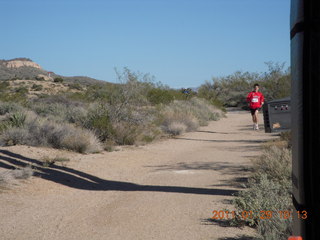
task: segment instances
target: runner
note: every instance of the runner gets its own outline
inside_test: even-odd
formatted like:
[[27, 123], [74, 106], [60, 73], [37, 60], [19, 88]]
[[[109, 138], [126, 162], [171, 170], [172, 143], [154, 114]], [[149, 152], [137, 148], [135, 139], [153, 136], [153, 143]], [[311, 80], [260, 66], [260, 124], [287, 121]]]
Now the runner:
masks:
[[247, 95], [247, 99], [248, 105], [250, 108], [251, 113], [253, 122], [253, 130], [259, 130], [258, 121], [258, 113], [264, 103], [264, 97], [262, 93], [260, 92], [259, 91], [259, 84], [254, 84], [254, 90]]

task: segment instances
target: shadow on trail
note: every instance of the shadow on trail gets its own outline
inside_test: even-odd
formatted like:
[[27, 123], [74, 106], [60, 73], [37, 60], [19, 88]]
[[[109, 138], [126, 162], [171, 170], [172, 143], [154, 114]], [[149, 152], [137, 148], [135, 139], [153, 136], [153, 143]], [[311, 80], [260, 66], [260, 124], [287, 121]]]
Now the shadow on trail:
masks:
[[211, 131], [201, 130], [197, 130], [199, 131], [194, 131], [197, 132], [206, 133], [221, 134], [235, 134], [237, 133], [231, 132], [219, 132]]
[[38, 177], [73, 188], [85, 190], [98, 191], [140, 191], [163, 192], [181, 193], [190, 194], [222, 195], [226, 196], [230, 196], [238, 191], [226, 189], [200, 188], [175, 186], [140, 185], [129, 182], [114, 181], [102, 179], [98, 177], [73, 169], [63, 166], [52, 165], [51, 167], [43, 167], [41, 161], [23, 156], [22, 155], [13, 153], [7, 150], [0, 150], [0, 167], [7, 169], [14, 169], [18, 167], [24, 167], [31, 164], [35, 170], [34, 176]]
[[148, 165], [144, 167], [150, 168], [154, 168], [152, 172], [165, 171], [169, 171], [190, 170], [194, 171], [201, 170], [207, 170], [218, 171], [222, 174], [231, 175], [235, 176], [233, 178], [226, 180], [220, 180], [218, 184], [209, 185], [212, 187], [232, 187], [243, 188], [243, 184], [247, 184], [247, 177], [242, 177], [252, 170], [251, 166], [240, 165], [236, 165], [231, 163], [225, 162], [202, 162], [196, 161], [198, 162], [181, 162], [173, 164], [153, 165]]
[[154, 168], [153, 172], [154, 171], [158, 171], [187, 170], [210, 170], [219, 171], [225, 174], [235, 174], [239, 175], [239, 173], [248, 171], [252, 168], [246, 166], [236, 165], [232, 163], [224, 162], [203, 162], [197, 161], [193, 162], [181, 162], [173, 164], [151, 165], [144, 166], [150, 168]]
[[177, 137], [172, 139], [179, 140], [183, 140], [198, 141], [215, 142], [225, 143], [225, 142], [229, 143], [233, 142], [246, 143], [262, 143], [268, 141], [268, 139], [256, 140], [224, 140], [208, 139], [203, 139], [187, 138], [181, 137]]

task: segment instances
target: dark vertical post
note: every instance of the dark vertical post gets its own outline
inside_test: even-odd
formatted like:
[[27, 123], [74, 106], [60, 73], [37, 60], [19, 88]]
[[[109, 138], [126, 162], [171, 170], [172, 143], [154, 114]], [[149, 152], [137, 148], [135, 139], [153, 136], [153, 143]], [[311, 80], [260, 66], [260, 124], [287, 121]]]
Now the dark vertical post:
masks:
[[[291, 62], [292, 84], [291, 102], [292, 104], [292, 123], [293, 171], [292, 175], [293, 189], [293, 202], [296, 210], [294, 216], [294, 235], [298, 235], [302, 236], [304, 240], [320, 240], [320, 151], [320, 52], [320, 15], [319, 0], [291, 0]], [[301, 211], [307, 211], [307, 219], [302, 219], [305, 215]], [[296, 211], [300, 211], [299, 215]]]

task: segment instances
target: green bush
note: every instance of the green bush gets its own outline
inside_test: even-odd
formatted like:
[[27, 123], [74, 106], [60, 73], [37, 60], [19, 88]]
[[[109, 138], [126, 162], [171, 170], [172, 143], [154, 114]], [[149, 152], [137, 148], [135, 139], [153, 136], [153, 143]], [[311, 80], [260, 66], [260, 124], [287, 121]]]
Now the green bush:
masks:
[[54, 102], [52, 103], [44, 101], [40, 101], [42, 102], [33, 102], [33, 103], [29, 105], [29, 108], [42, 117], [46, 117], [57, 122], [65, 122], [74, 123], [77, 125], [82, 125], [82, 122], [84, 122], [86, 117], [87, 117], [87, 109], [83, 106], [78, 106], [71, 103], [64, 103]]
[[174, 100], [174, 96], [168, 90], [164, 89], [156, 88], [154, 88], [150, 90], [149, 91], [147, 94], [147, 98], [150, 103], [155, 104], [168, 104]]
[[114, 129], [115, 129], [111, 138], [116, 143], [120, 145], [134, 145], [140, 133], [141, 128], [139, 126], [125, 122], [120, 122], [115, 124], [114, 125]]
[[35, 80], [40, 81], [45, 81], [45, 78], [43, 77], [37, 76], [36, 75]]
[[[17, 144], [27, 144], [35, 146], [50, 146], [56, 148], [64, 148], [81, 152], [89, 152], [88, 148], [93, 148], [92, 142], [96, 142], [99, 149], [100, 142], [111, 142], [115, 144], [133, 144], [150, 142], [165, 132], [174, 135], [180, 134], [185, 131], [191, 131], [197, 129], [199, 125], [206, 125], [209, 120], [217, 120], [222, 116], [221, 111], [207, 101], [190, 97], [197, 93], [191, 91], [189, 94], [152, 82], [152, 78], [147, 74], [136, 73], [125, 68], [122, 73], [117, 73], [119, 84], [99, 84], [89, 85], [79, 93], [65, 93], [50, 96], [44, 95], [40, 98], [31, 99], [27, 98], [27, 90], [26, 86], [21, 86], [14, 92], [5, 92], [0, 94], [0, 100], [12, 102], [21, 102], [22, 106], [32, 111], [35, 116], [27, 117], [20, 114], [26, 110], [7, 103], [0, 103], [0, 115], [8, 114], [0, 123], [0, 131], [2, 142], [8, 145]], [[43, 85], [33, 84], [31, 89], [39, 91]], [[68, 86], [75, 89], [81, 89], [79, 83], [75, 83]], [[62, 82], [62, 77], [54, 78], [54, 82]]]
[[10, 85], [11, 84], [7, 81], [0, 81], [0, 92], [7, 90], [7, 89]]
[[37, 91], [41, 91], [43, 88], [43, 86], [39, 84], [33, 84], [31, 88], [32, 90]]
[[0, 94], [0, 101], [6, 102], [10, 102], [19, 103], [25, 105], [27, 103], [28, 99], [26, 93], [22, 92], [16, 92], [12, 93], [6, 92]]
[[24, 95], [28, 93], [29, 93], [29, 91], [27, 87], [26, 86], [22, 86], [17, 88], [16, 87], [15, 92], [23, 95]]
[[55, 79], [54, 77], [54, 82], [61, 83], [65, 80], [64, 79], [60, 77], [56, 77]]
[[23, 112], [17, 112], [13, 113], [7, 116], [7, 119], [6, 117], [5, 122], [12, 127], [22, 127], [24, 125], [26, 118], [26, 114]]
[[182, 88], [180, 91], [183, 97], [183, 99], [187, 100], [192, 98], [193, 97], [197, 95], [196, 91], [195, 93], [191, 88]]
[[78, 83], [73, 83], [68, 85], [70, 89], [81, 90], [83, 90], [83, 87]]
[[56, 119], [61, 118], [59, 119], [64, 120], [66, 117], [67, 111], [67, 107], [65, 104], [57, 103], [56, 103], [37, 102], [30, 105], [30, 108], [40, 116], [45, 117], [53, 116]]
[[290, 96], [291, 86], [290, 69], [284, 70], [284, 64], [281, 64], [269, 62], [267, 63], [268, 71], [264, 73], [257, 73], [241, 72], [239, 71], [225, 77], [213, 78], [211, 82], [207, 82], [200, 86], [198, 93], [198, 97], [202, 97], [219, 106], [221, 104], [226, 107], [246, 107], [246, 96], [253, 89], [253, 85], [257, 82], [260, 86], [260, 91], [264, 94], [266, 101]]
[[[291, 192], [292, 191], [291, 174], [291, 157], [292, 159], [291, 149], [280, 147], [276, 145], [268, 145], [264, 150], [262, 155], [254, 162], [253, 173], [245, 187], [247, 188], [243, 191], [239, 192], [238, 196], [233, 200], [236, 208], [237, 209], [235, 223], [244, 222], [252, 226], [256, 226], [261, 239], [268, 240], [283, 240], [292, 234], [292, 217], [284, 218], [280, 211], [293, 211]], [[273, 216], [268, 219], [262, 219], [259, 217], [263, 216], [261, 211], [271, 211]], [[251, 212], [252, 213], [252, 217], [244, 219], [241, 216], [244, 211]]]
[[86, 117], [82, 123], [83, 127], [89, 129], [95, 133], [101, 141], [104, 141], [109, 138], [109, 140], [114, 132], [114, 131], [109, 115], [108, 109], [104, 105], [100, 104], [92, 106], [92, 107], [88, 112]]

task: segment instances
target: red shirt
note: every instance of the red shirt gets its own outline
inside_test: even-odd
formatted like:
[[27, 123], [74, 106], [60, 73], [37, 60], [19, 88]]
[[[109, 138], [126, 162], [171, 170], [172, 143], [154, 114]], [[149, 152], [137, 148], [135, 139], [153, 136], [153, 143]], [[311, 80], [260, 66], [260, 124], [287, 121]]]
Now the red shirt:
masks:
[[250, 108], [253, 109], [260, 108], [262, 106], [262, 102], [264, 102], [264, 97], [262, 93], [261, 92], [257, 92], [254, 91], [250, 92], [247, 96], [247, 102], [251, 103], [250, 104]]

